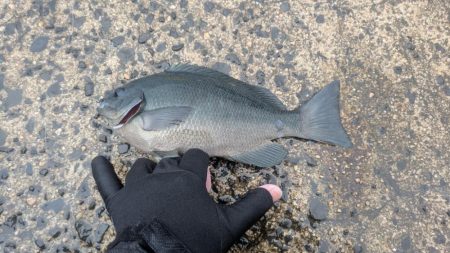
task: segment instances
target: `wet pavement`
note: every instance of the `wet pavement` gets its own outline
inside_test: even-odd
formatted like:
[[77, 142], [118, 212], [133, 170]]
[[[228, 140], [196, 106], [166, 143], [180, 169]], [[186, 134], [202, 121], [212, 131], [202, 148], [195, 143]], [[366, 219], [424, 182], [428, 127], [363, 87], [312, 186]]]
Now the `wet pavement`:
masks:
[[114, 230], [91, 176], [90, 161], [97, 153], [109, 156], [123, 179], [134, 158], [144, 156], [103, 126], [94, 109], [106, 91], [136, 78], [161, 71], [176, 63], [192, 63], [213, 68], [244, 81], [269, 88], [290, 108], [294, 108], [330, 82], [341, 80], [341, 116], [355, 147], [348, 149], [300, 140], [278, 140], [290, 151], [286, 161], [278, 167], [260, 169], [216, 159], [210, 160], [214, 183], [212, 196], [221, 203], [232, 203], [249, 189], [266, 182], [276, 183], [283, 188], [283, 200], [244, 236], [232, 252], [447, 252], [450, 247], [450, 151], [450, 75], [450, 4], [444, 0], [414, 2], [390, 0], [360, 1], [133, 1], [63, 1], [51, 0], [21, 1], [5, 0], [0, 5], [0, 252], [95, 252], [105, 248], [114, 235]]

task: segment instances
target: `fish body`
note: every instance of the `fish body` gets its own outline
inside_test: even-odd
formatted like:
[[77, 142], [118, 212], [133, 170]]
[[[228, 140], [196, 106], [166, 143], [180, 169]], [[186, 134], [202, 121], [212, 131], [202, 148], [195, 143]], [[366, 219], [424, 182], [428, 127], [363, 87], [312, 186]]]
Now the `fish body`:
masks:
[[340, 123], [339, 110], [339, 82], [332, 83], [303, 106], [293, 110], [287, 110], [280, 100], [267, 89], [247, 84], [217, 71], [192, 65], [178, 65], [167, 71], [132, 81], [107, 98], [100, 105], [97, 111], [117, 127], [117, 132], [132, 145], [145, 152], [163, 152], [182, 153], [191, 148], [200, 148], [212, 156], [217, 156], [236, 161], [263, 167], [268, 167], [281, 163], [288, 153], [283, 147], [271, 140], [283, 137], [304, 138], [349, 147], [351, 143]]

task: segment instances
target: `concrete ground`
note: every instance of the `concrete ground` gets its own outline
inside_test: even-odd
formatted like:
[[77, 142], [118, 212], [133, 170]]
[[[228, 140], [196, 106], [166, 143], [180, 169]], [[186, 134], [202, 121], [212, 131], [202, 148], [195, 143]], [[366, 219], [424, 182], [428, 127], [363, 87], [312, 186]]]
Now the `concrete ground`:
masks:
[[233, 252], [450, 252], [450, 151], [450, 28], [450, 2], [445, 0], [417, 1], [386, 0], [358, 1], [213, 1], [77, 1], [39, 0], [34, 1], [2, 0], [0, 7], [0, 252], [93, 252], [104, 249], [115, 234], [90, 174], [90, 160], [97, 154], [107, 154], [123, 177], [135, 157], [146, 156], [123, 144], [123, 140], [100, 125], [95, 109], [104, 92], [138, 77], [158, 72], [176, 63], [192, 63], [217, 69], [241, 80], [270, 89], [291, 109], [335, 79], [341, 82], [341, 116], [355, 147], [348, 149], [298, 140], [278, 140], [289, 149], [289, 156], [283, 164], [274, 168], [257, 169], [216, 159], [212, 160], [216, 200], [230, 202], [248, 189], [264, 182], [278, 183], [284, 190], [283, 200], [233, 248]]

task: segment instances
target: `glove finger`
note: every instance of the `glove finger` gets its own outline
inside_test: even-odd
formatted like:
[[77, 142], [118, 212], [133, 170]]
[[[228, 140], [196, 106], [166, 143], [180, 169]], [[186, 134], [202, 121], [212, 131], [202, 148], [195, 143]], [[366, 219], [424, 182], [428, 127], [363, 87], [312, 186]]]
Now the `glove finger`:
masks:
[[128, 173], [126, 177], [126, 184], [136, 182], [140, 179], [149, 174], [153, 172], [153, 170], [156, 165], [157, 164], [148, 159], [144, 158], [138, 158], [140, 159], [136, 160], [131, 169]]
[[231, 235], [229, 235], [232, 240], [225, 242], [230, 245], [237, 240], [255, 223], [271, 208], [273, 204], [273, 200], [271, 195], [268, 190], [262, 188], [258, 188], [248, 192], [245, 197], [231, 205], [227, 205], [221, 206], [222, 213], [225, 217], [225, 219], [228, 223], [223, 225], [228, 226], [228, 231], [230, 231]]
[[199, 149], [190, 149], [185, 153], [181, 159], [179, 166], [183, 169], [190, 171], [197, 175], [202, 181], [206, 183], [207, 181], [207, 176], [208, 170], [207, 170], [209, 162], [209, 158], [208, 154], [203, 151]]
[[93, 159], [91, 163], [92, 171], [93, 176], [101, 196], [104, 202], [111, 196], [120, 190], [123, 186], [121, 182], [117, 176], [114, 170], [113, 166], [105, 157], [101, 156], [97, 156], [97, 157]]
[[152, 173], [158, 173], [165, 172], [178, 169], [179, 159], [181, 158], [177, 157], [172, 157], [170, 158], [165, 158], [161, 159], [157, 166], [154, 168], [154, 172]]

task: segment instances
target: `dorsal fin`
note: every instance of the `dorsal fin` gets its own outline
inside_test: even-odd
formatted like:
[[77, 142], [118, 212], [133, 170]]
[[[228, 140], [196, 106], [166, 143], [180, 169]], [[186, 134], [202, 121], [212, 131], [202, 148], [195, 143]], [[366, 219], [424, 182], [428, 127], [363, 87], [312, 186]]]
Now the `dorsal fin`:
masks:
[[166, 72], [178, 72], [191, 73], [196, 74], [215, 79], [219, 79], [219, 82], [213, 82], [214, 85], [218, 85], [232, 90], [238, 93], [254, 102], [263, 106], [264, 107], [270, 106], [275, 108], [279, 110], [287, 110], [286, 106], [269, 90], [263, 87], [256, 86], [248, 84], [218, 71], [208, 68], [195, 65], [185, 64], [178, 64], [180, 65], [175, 65], [169, 68]]

